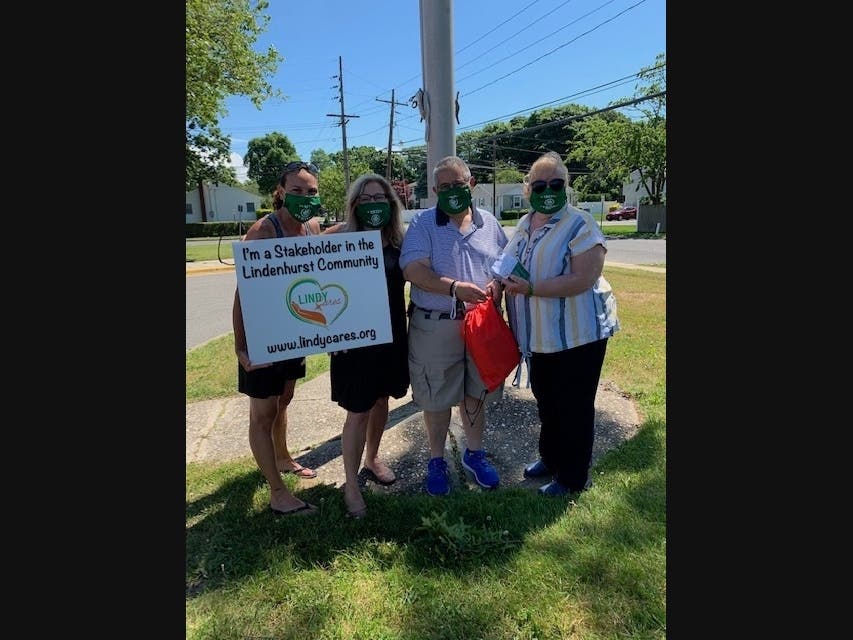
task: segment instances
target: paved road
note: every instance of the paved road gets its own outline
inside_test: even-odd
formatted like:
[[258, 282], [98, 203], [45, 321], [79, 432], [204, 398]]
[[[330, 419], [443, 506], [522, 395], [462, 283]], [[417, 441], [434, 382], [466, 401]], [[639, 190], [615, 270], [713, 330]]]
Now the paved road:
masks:
[[[231, 315], [233, 296], [236, 286], [236, 276], [233, 269], [221, 272], [208, 274], [194, 275], [186, 278], [186, 349], [188, 350], [232, 330]], [[608, 241], [608, 250], [606, 262], [648, 265], [666, 265], [666, 239], [614, 239]], [[508, 234], [514, 233], [514, 227], [508, 227]]]
[[188, 350], [222, 334], [232, 331], [231, 313], [236, 282], [236, 276], [233, 270], [186, 277], [186, 349]]
[[608, 239], [607, 244], [607, 252], [605, 260], [605, 265], [609, 262], [636, 265], [645, 265], [666, 266], [666, 240], [662, 239]]

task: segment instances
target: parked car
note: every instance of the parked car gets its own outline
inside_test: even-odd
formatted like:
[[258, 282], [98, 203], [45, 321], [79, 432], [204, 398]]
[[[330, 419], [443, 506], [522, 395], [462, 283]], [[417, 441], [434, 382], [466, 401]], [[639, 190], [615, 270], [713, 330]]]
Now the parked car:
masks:
[[637, 211], [636, 207], [626, 207], [624, 208], [609, 212], [605, 216], [607, 221], [620, 220], [629, 220], [637, 218]]

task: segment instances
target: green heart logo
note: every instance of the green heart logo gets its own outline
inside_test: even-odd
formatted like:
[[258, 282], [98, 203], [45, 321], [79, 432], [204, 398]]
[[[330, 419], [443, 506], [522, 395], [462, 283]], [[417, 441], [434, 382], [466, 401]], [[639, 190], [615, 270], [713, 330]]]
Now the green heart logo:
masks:
[[341, 315], [348, 305], [348, 296], [345, 290], [340, 285], [332, 284], [322, 286], [314, 279], [300, 279], [291, 284], [286, 294], [287, 308], [294, 317], [303, 322], [325, 327], [331, 324]]

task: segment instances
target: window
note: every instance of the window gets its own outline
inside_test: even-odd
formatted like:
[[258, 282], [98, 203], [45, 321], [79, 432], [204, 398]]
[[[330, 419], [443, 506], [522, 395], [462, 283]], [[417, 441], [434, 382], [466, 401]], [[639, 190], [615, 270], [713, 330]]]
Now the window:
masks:
[[255, 203], [253, 202], [247, 202], [246, 205], [246, 211], [249, 213], [254, 213], [255, 211]]
[[192, 209], [192, 204], [190, 203], [186, 203], [185, 208], [185, 212], [187, 216], [191, 216], [193, 212]]
[[513, 201], [512, 208], [515, 209], [520, 209], [522, 206], [522, 199], [520, 195], [513, 195]]

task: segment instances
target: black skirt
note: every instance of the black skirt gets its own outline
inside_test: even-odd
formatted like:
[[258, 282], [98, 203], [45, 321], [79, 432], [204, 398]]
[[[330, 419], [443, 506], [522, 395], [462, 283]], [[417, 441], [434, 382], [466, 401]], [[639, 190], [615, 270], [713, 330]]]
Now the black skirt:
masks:
[[362, 413], [370, 410], [380, 397], [401, 398], [407, 394], [410, 382], [408, 366], [408, 348], [405, 307], [404, 281], [399, 264], [400, 249], [388, 246], [383, 248], [393, 341], [389, 343], [350, 349], [345, 352], [338, 352], [331, 357], [330, 369], [331, 399], [347, 411]]

